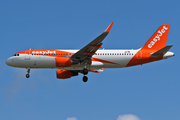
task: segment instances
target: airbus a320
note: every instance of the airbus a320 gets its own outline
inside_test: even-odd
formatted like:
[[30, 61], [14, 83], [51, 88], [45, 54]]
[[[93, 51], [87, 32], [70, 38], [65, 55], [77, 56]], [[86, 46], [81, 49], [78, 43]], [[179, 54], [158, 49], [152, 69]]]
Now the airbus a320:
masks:
[[76, 76], [80, 73], [84, 75], [82, 80], [86, 83], [88, 79], [87, 75], [89, 72], [93, 72], [98, 73], [104, 70], [104, 68], [120, 68], [133, 66], [137, 65], [141, 65], [147, 63], [164, 59], [174, 56], [174, 52], [169, 52], [169, 49], [173, 46], [171, 45], [166, 46], [166, 43], [170, 26], [169, 24], [165, 24], [161, 25], [158, 29], [152, 36], [145, 44], [144, 46], [138, 49], [132, 50], [128, 49], [124, 50], [106, 50], [102, 49], [98, 49], [103, 47], [102, 46], [104, 38], [108, 35], [113, 24], [113, 21], [104, 32], [88, 44], [79, 50], [29, 50], [21, 51], [16, 53], [11, 57], [6, 60], [6, 64], [13, 67], [22, 68], [26, 68], [27, 72], [26, 77], [29, 78], [30, 69], [43, 68], [52, 68], [57, 69], [56, 74], [58, 79], [66, 79], [71, 77]]

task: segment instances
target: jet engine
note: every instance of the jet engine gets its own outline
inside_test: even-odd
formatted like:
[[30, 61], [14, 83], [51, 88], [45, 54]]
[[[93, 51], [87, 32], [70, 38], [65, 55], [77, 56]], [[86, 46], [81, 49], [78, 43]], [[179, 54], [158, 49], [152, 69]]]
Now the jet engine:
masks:
[[77, 76], [78, 74], [78, 72], [73, 71], [69, 70], [57, 69], [57, 73], [56, 71], [57, 75], [57, 78], [60, 79], [64, 79], [71, 78], [73, 76]]

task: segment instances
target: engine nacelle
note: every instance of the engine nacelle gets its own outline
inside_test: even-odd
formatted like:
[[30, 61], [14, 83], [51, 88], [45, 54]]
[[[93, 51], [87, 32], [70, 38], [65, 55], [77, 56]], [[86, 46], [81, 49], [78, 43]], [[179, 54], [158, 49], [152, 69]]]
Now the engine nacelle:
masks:
[[56, 60], [56, 67], [67, 67], [71, 66], [71, 58], [69, 57], [57, 57]]
[[78, 72], [73, 71], [69, 70], [57, 69], [57, 73], [55, 74], [57, 74], [57, 78], [60, 79], [64, 79], [71, 78], [73, 76], [77, 76], [78, 74]]
[[71, 71], [69, 70], [57, 69], [57, 78], [60, 79], [64, 79], [71, 78]]

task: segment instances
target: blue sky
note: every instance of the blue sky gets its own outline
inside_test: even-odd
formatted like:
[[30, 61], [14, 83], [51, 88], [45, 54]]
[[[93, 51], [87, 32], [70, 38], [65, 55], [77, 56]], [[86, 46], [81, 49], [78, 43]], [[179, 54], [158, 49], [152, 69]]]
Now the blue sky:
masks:
[[[51, 119], [56, 120], [129, 120], [133, 115], [133, 120], [174, 120], [180, 118], [180, 93], [179, 58], [180, 16], [179, 1], [159, 0], [146, 1], [142, 0], [137, 1], [131, 0], [116, 0], [112, 1], [106, 0], [93, 0], [89, 1], [83, 0], [69, 0], [63, 1], [53, 0], [49, 1], [31, 0], [18, 0], [14, 1], [8, 0], [0, 0], [0, 50], [2, 53], [0, 59], [0, 120], [38, 120], [40, 119], [47, 120]], [[39, 69], [31, 70], [31, 78], [25, 79], [26, 69], [13, 68], [6, 65], [5, 60], [16, 52], [29, 49], [80, 49], [103, 32], [113, 20], [114, 23], [110, 32], [103, 42], [104, 49], [134, 49], [139, 48], [145, 44], [145, 43], [158, 28], [162, 24], [171, 24], [167, 44], [174, 46], [169, 50], [175, 53], [175, 57], [164, 60], [133, 67], [114, 69], [105, 69], [105, 71], [99, 74], [93, 73], [88, 73], [89, 81], [86, 83], [82, 82], [82, 75], [66, 80], [62, 80], [56, 79], [56, 69]]]

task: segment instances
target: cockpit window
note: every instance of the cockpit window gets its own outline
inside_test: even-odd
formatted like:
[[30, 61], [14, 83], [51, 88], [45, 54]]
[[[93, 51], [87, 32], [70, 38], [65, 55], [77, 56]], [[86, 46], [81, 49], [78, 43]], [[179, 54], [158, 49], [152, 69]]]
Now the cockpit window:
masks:
[[19, 54], [15, 54], [12, 56], [19, 56]]

